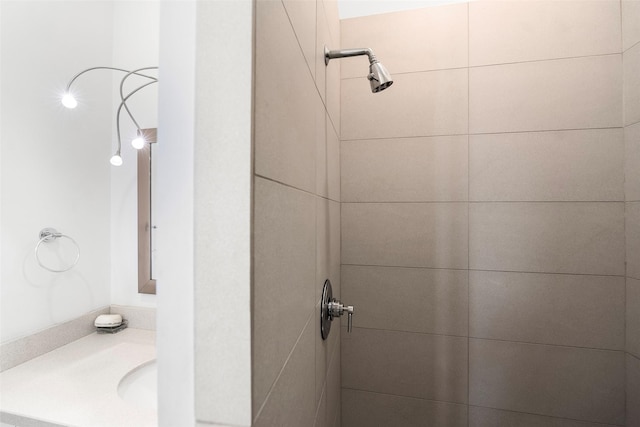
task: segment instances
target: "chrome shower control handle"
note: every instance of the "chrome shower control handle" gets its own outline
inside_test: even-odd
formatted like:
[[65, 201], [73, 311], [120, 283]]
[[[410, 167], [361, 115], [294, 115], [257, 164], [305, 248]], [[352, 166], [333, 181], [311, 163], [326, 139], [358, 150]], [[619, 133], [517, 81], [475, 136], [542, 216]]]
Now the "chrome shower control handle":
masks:
[[347, 306], [342, 303], [334, 298], [329, 302], [328, 307], [329, 315], [332, 319], [336, 317], [341, 317], [346, 312], [348, 316], [348, 332], [352, 332], [352, 318], [354, 311], [354, 306]]

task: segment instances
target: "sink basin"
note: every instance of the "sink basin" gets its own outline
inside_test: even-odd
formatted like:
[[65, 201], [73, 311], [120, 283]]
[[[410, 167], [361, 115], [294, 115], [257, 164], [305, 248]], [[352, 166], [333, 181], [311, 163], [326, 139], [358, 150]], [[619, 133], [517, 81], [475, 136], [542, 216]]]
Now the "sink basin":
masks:
[[155, 359], [140, 365], [128, 372], [121, 380], [118, 385], [118, 394], [121, 399], [138, 407], [143, 407], [157, 409], [157, 364]]

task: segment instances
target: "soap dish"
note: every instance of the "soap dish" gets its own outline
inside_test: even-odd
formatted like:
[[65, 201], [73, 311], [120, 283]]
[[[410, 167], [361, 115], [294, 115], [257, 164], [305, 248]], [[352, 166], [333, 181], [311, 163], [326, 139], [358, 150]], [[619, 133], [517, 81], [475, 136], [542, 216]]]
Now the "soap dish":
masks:
[[96, 328], [96, 332], [100, 334], [103, 334], [108, 333], [113, 334], [118, 332], [126, 328], [128, 324], [128, 322], [126, 319], [122, 319], [122, 321], [119, 325], [109, 326], [97, 326]]

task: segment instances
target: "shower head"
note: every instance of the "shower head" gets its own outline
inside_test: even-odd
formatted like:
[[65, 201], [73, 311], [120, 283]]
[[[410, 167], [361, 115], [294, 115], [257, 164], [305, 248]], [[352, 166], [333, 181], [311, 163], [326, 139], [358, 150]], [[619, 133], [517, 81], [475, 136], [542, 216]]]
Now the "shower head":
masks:
[[352, 49], [330, 50], [325, 46], [324, 50], [325, 54], [325, 65], [328, 65], [330, 59], [367, 55], [370, 63], [369, 69], [369, 73], [367, 77], [370, 82], [372, 92], [377, 93], [387, 88], [393, 84], [393, 81], [390, 74], [384, 66], [379, 62], [371, 49], [367, 48]]
[[370, 82], [372, 92], [376, 93], [385, 89], [392, 85], [393, 81], [389, 73], [385, 67], [381, 63], [376, 61], [370, 64], [369, 69], [369, 73], [368, 78]]

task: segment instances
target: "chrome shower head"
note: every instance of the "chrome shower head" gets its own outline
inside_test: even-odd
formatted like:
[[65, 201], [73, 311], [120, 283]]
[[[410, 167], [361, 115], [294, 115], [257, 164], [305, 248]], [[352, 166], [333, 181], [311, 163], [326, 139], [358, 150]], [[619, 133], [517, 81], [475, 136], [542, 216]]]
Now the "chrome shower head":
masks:
[[379, 62], [371, 49], [367, 48], [333, 50], [331, 51], [325, 46], [324, 50], [325, 54], [325, 65], [328, 65], [330, 59], [367, 55], [370, 63], [369, 69], [369, 73], [367, 77], [370, 82], [372, 92], [377, 93], [387, 88], [393, 84], [391, 76], [385, 67]]
[[371, 63], [369, 67], [369, 73], [368, 78], [370, 82], [372, 92], [376, 93], [386, 89], [394, 83], [389, 73], [385, 67], [381, 63], [376, 61]]

